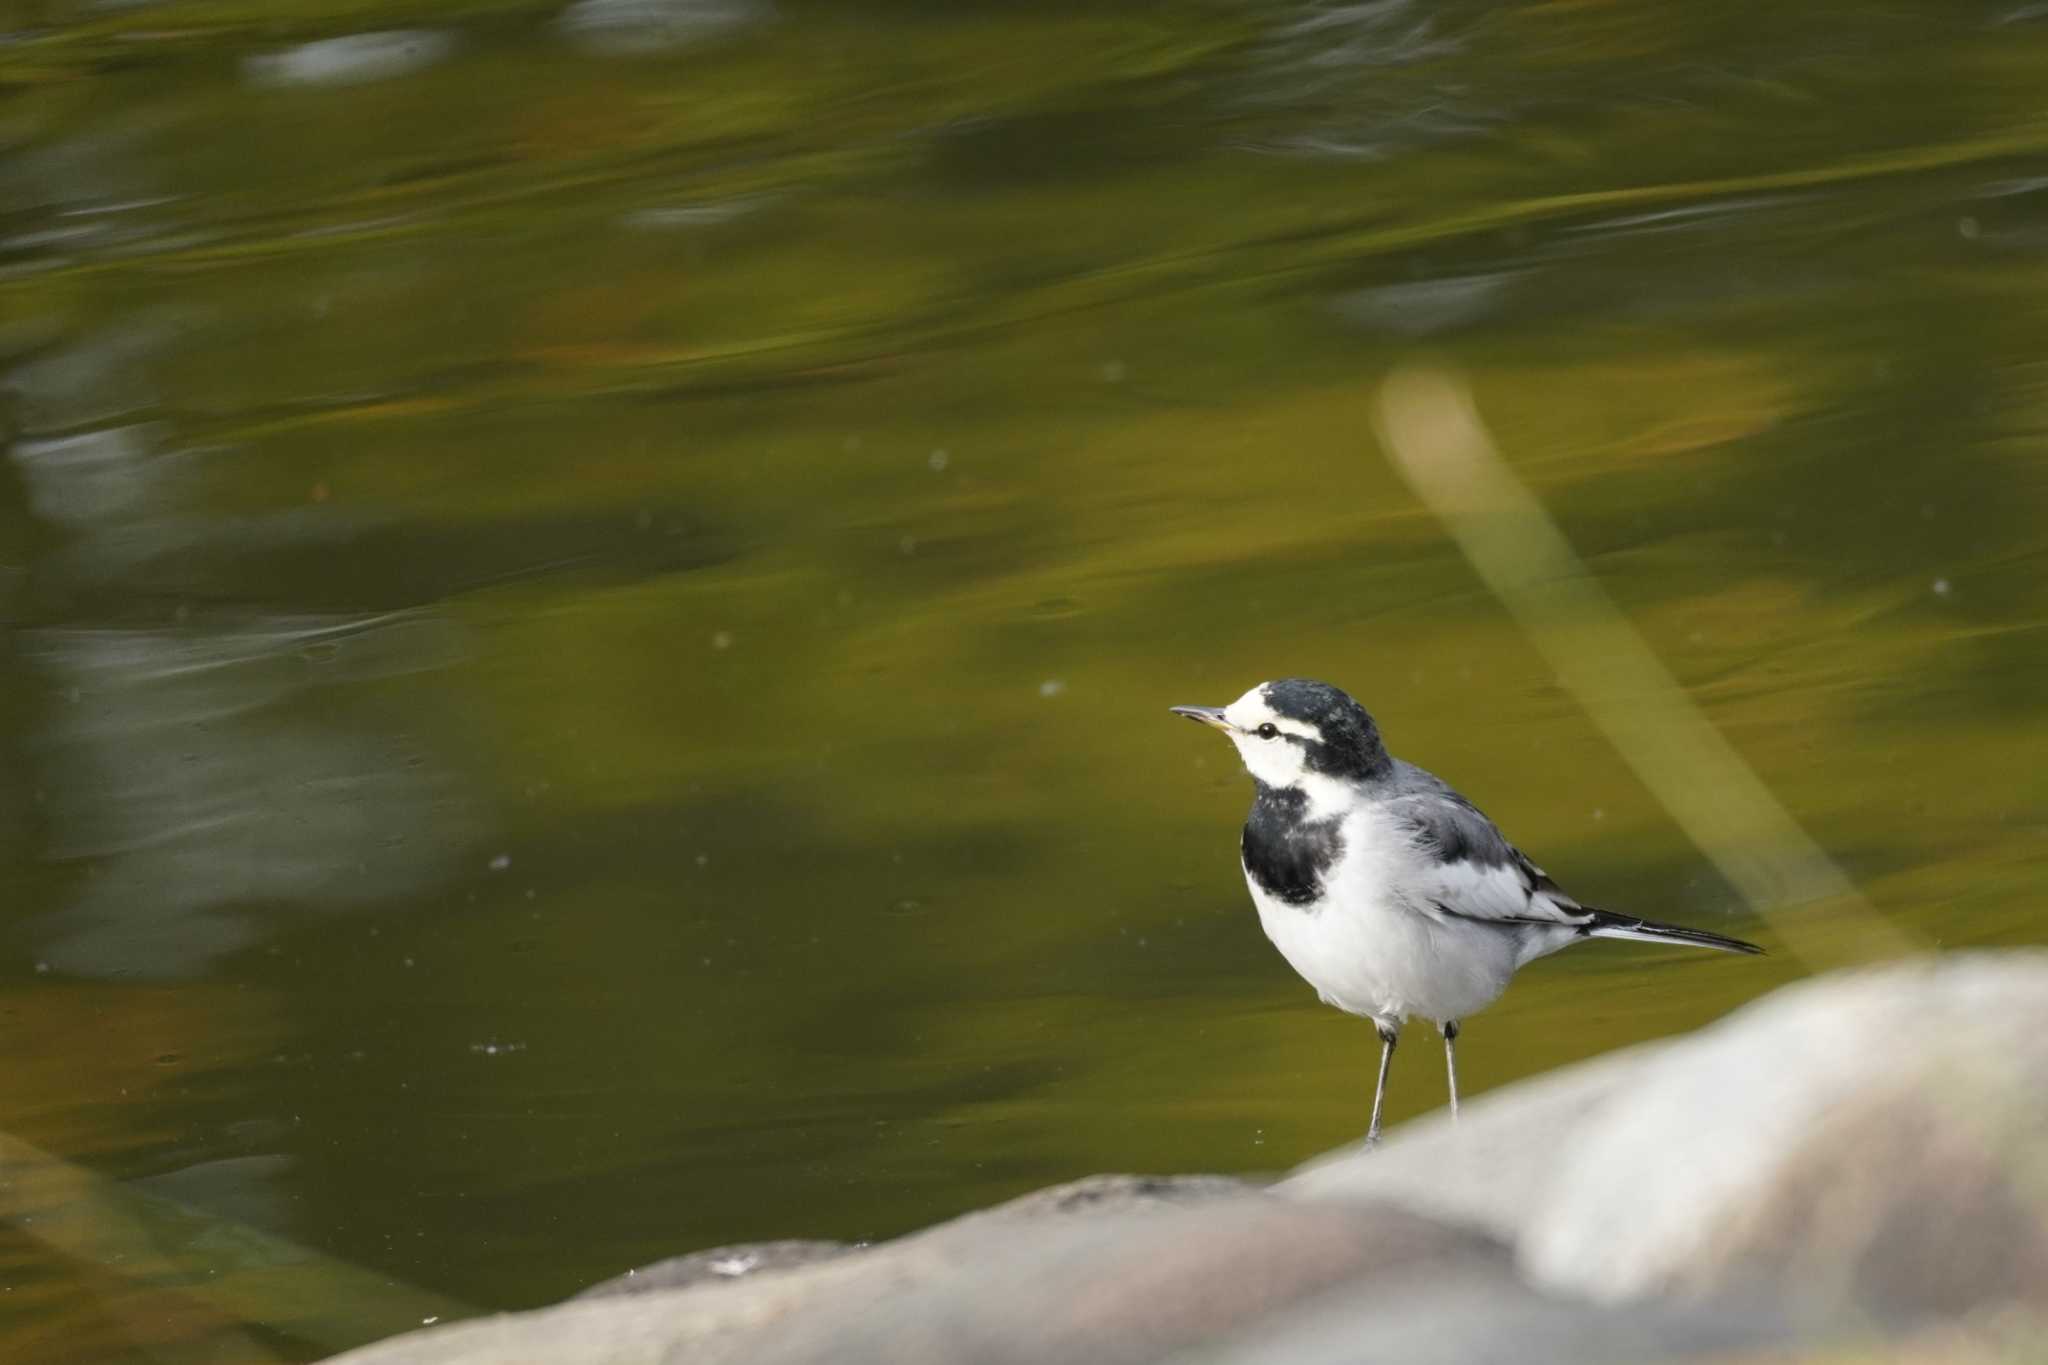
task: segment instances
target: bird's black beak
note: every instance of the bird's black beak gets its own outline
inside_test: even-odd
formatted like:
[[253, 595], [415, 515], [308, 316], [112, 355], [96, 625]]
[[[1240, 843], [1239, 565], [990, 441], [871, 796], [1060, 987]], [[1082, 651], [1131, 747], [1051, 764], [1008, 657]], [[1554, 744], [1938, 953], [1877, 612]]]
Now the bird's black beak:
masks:
[[1172, 713], [1222, 730], [1228, 730], [1230, 726], [1224, 715], [1222, 708], [1198, 706], [1175, 706], [1170, 708]]

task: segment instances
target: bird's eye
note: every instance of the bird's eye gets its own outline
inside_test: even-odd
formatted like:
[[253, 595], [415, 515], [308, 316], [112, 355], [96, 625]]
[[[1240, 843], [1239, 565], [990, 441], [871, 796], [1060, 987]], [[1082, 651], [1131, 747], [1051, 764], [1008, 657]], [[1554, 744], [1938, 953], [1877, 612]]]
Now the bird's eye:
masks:
[[1260, 738], [1269, 741], [1277, 738], [1279, 732], [1275, 724], [1268, 722], [1258, 726], [1255, 732]]

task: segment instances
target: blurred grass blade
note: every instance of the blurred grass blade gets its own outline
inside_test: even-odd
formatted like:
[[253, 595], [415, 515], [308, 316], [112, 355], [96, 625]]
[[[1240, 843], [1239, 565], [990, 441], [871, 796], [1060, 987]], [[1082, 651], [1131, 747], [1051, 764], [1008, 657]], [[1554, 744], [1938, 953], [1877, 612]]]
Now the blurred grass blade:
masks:
[[180, 1294], [201, 1302], [239, 1322], [286, 1336], [326, 1351], [338, 1351], [436, 1319], [447, 1320], [476, 1314], [469, 1305], [323, 1255], [281, 1238], [125, 1186], [64, 1161], [10, 1135], [0, 1133], [0, 1221], [63, 1254], [158, 1291]]
[[1396, 470], [1450, 531], [1476, 572], [1508, 609], [1554, 672], [1653, 795], [1755, 912], [1766, 917], [1786, 946], [1813, 969], [1912, 952], [1922, 945], [1878, 914], [1705, 716], [1613, 603], [1535, 496], [1520, 482], [1497, 451], [1461, 377], [1441, 369], [1413, 367], [1395, 371], [1380, 386], [1375, 416], [1378, 435]]

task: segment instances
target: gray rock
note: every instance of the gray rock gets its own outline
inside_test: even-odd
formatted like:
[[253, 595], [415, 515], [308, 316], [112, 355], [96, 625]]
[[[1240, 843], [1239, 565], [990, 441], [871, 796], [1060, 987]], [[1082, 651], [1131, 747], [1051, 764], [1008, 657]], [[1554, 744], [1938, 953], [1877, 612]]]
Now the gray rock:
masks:
[[1397, 1203], [1432, 1216], [1467, 1219], [1514, 1243], [1522, 1269], [1538, 1287], [1607, 1303], [1770, 1293], [1820, 1321], [1856, 1316], [1893, 1321], [2019, 1302], [2048, 1307], [2048, 1194], [2038, 1176], [2048, 1144], [2048, 951], [1955, 954], [1820, 978], [1780, 991], [1697, 1034], [1501, 1091], [1469, 1106], [1458, 1130], [1438, 1121], [1404, 1127], [1380, 1153], [1350, 1153], [1309, 1168], [1276, 1188], [1289, 1198]]
[[853, 1243], [810, 1240], [782, 1240], [720, 1247], [669, 1258], [594, 1284], [571, 1297], [575, 1300], [643, 1294], [679, 1289], [701, 1283], [729, 1281], [749, 1276], [787, 1270], [835, 1258], [862, 1249]]
[[853, 1255], [783, 1272], [644, 1295], [578, 1300], [534, 1313], [509, 1315], [416, 1333], [339, 1357], [353, 1365], [480, 1365], [540, 1359], [555, 1365], [645, 1365], [686, 1360], [697, 1365], [821, 1365], [827, 1361], [952, 1362], [1143, 1362], [1214, 1340], [1327, 1289], [1353, 1281], [1418, 1284], [1456, 1274], [1509, 1287], [1514, 1282], [1505, 1249], [1482, 1237], [1393, 1210], [1296, 1203], [1220, 1183], [1111, 1178], [1034, 1196]]
[[[1609, 1300], [1661, 1292], [1699, 1296], [1752, 1277], [1779, 1283], [1822, 1306], [1855, 1306], [1892, 1316], [1917, 1312], [1951, 1313], [2021, 1298], [2048, 1307], [2048, 1195], [2037, 1179], [2048, 1144], [2048, 952], [1955, 955], [1831, 977], [1780, 992], [1675, 1047], [1561, 1162], [1551, 1203], [1523, 1243], [1523, 1262], [1541, 1280]], [[1649, 1177], [1617, 1181], [1615, 1161], [1641, 1166], [1652, 1155]]]
[[1029, 1193], [986, 1210], [968, 1214], [948, 1226], [973, 1226], [987, 1220], [1031, 1218], [1087, 1212], [1103, 1212], [1167, 1206], [1187, 1206], [1224, 1198], [1260, 1193], [1260, 1186], [1240, 1178], [1214, 1175], [1144, 1175], [1119, 1173], [1096, 1175]]
[[1523, 1284], [1494, 1276], [1452, 1272], [1419, 1284], [1356, 1284], [1327, 1293], [1299, 1309], [1259, 1321], [1247, 1334], [1185, 1358], [1175, 1365], [1468, 1365], [1640, 1365], [1706, 1355], [1723, 1365], [1735, 1356], [1769, 1349], [1773, 1365], [1786, 1365], [1795, 1338], [1789, 1323], [1767, 1306], [1725, 1304], [1703, 1307], [1644, 1304], [1610, 1307], [1546, 1296]]
[[[1226, 1196], [1256, 1193], [1258, 1186], [1232, 1177], [1204, 1175], [1178, 1176], [1103, 1174], [1040, 1190], [955, 1220], [962, 1226], [983, 1226], [992, 1221], [1158, 1206], [1183, 1206]], [[720, 1247], [671, 1258], [595, 1284], [572, 1297], [578, 1299], [653, 1292], [796, 1268], [862, 1250], [865, 1246], [830, 1241], [785, 1240]]]

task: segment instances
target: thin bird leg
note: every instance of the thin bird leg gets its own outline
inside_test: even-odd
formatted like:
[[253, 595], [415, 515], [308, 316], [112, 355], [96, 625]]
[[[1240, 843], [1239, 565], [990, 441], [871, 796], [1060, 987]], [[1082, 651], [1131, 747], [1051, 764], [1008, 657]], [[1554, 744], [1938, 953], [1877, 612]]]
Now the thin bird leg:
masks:
[[1377, 1145], [1381, 1137], [1383, 1104], [1390, 1065], [1398, 1039], [1398, 1027], [1375, 1020], [1377, 1030], [1383, 1044], [1383, 1048], [1369, 1129], [1366, 1139], [1367, 1146]]
[[1455, 1042], [1461, 1029], [1457, 1020], [1449, 1020], [1443, 1022], [1442, 1029], [1444, 1039], [1449, 1090], [1449, 1104], [1451, 1116], [1455, 1123], [1459, 1113], [1459, 1102], [1455, 1052]]

